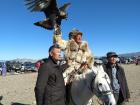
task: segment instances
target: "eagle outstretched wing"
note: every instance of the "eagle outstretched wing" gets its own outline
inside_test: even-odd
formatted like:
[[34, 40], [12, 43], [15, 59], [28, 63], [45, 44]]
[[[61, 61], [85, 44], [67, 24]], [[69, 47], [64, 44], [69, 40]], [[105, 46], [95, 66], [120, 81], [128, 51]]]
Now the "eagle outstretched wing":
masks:
[[69, 7], [71, 4], [72, 3], [67, 3], [65, 4], [58, 9], [61, 11], [67, 12], [66, 11]]
[[72, 3], [67, 3], [65, 4], [59, 8], [60, 15], [62, 19], [67, 19], [68, 15], [66, 12], [66, 11], [69, 7], [71, 4]]
[[[25, 0], [25, 5], [27, 6], [27, 10], [28, 9], [32, 12], [44, 11], [48, 8], [46, 7], [49, 7], [49, 5], [53, 5], [53, 6], [57, 7], [56, 0]], [[54, 4], [52, 4], [52, 3], [53, 3]]]

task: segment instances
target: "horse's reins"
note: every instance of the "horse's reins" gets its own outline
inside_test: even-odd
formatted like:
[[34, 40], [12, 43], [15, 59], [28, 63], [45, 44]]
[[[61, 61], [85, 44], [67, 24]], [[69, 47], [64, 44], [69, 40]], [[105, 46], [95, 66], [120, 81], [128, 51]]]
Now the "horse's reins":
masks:
[[107, 95], [113, 92], [111, 85], [108, 83], [106, 75], [102, 78], [105, 78], [105, 81], [106, 79], [108, 86], [109, 84], [110, 90], [99, 92], [99, 95], [103, 96], [101, 95]]

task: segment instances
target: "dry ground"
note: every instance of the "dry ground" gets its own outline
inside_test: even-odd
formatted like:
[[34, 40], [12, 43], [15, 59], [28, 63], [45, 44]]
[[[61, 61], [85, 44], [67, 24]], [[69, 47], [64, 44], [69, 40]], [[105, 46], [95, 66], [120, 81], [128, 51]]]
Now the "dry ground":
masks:
[[[4, 105], [34, 105], [34, 99], [35, 101], [34, 93], [34, 89], [37, 73], [30, 73], [28, 74], [10, 75], [8, 75], [5, 77], [0, 76], [0, 95], [2, 95], [4, 96], [3, 99], [1, 103]], [[126, 75], [128, 82], [129, 87], [131, 95], [131, 99], [130, 100], [126, 105], [140, 105], [140, 72], [140, 65], [138, 66], [136, 66], [132, 64], [130, 65], [123, 65], [123, 66], [125, 69]]]

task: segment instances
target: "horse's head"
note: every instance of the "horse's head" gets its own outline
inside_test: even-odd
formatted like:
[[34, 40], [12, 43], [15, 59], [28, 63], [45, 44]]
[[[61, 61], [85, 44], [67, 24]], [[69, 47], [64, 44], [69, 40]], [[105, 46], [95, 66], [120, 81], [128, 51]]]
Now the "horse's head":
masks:
[[108, 73], [105, 73], [102, 69], [100, 72], [100, 69], [96, 75], [94, 82], [93, 80], [94, 84], [93, 82], [93, 88], [95, 89], [95, 93], [102, 101], [105, 105], [116, 105], [116, 103], [113, 93], [110, 83], [111, 83], [110, 80], [110, 79], [107, 74]]

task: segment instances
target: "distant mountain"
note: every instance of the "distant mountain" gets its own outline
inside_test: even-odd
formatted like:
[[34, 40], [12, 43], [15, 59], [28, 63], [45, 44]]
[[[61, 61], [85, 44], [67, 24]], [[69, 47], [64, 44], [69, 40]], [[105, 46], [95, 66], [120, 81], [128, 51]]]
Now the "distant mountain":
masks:
[[[13, 60], [8, 60], [10, 61], [22, 62], [22, 63], [26, 62], [30, 62], [34, 63], [39, 60], [37, 59], [30, 59], [24, 58], [20, 59], [22, 58], [18, 58]], [[119, 56], [125, 57], [129, 57], [140, 56], [140, 52], [135, 52], [131, 53], [119, 54]], [[0, 60], [0, 62], [2, 62], [7, 61], [7, 60]], [[97, 58], [101, 58], [99, 57], [94, 57]]]
[[30, 62], [34, 63], [38, 60], [24, 58], [22, 59], [17, 58], [18, 59], [16, 59], [10, 61], [22, 62], [22, 63], [26, 62]]
[[[137, 57], [140, 56], [140, 52], [134, 52], [130, 53], [118, 54], [118, 56], [123, 57], [135, 57], [133, 56]], [[95, 56], [95, 60], [97, 58], [103, 57], [106, 57], [106, 55], [102, 56]]]
[[0, 60], [0, 62], [5, 62], [5, 60]]
[[135, 53], [131, 53], [119, 54], [119, 56], [128, 57], [140, 56], [140, 52], [133, 52]]

